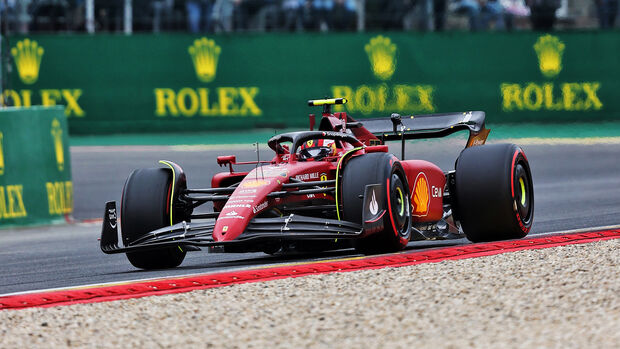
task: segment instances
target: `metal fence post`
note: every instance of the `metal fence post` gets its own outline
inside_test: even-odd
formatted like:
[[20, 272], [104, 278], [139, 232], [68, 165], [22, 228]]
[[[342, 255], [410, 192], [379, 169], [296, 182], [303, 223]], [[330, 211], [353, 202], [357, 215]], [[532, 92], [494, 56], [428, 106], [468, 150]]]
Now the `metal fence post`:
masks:
[[357, 31], [362, 33], [365, 29], [365, 0], [356, 0], [357, 20]]
[[85, 12], [86, 24], [86, 28], [87, 32], [91, 34], [95, 32], [95, 24], [94, 13], [95, 11], [94, 0], [86, 0]]
[[132, 7], [132, 0], [125, 0], [124, 3], [124, 32], [127, 36], [132, 34], [132, 12], [133, 14]]

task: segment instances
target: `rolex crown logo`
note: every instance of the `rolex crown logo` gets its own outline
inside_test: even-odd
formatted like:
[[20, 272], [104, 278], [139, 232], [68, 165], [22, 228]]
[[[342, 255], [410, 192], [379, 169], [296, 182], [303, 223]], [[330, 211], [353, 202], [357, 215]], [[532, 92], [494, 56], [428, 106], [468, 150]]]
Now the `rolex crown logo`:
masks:
[[62, 140], [62, 129], [58, 120], [54, 119], [52, 122], [51, 133], [53, 139], [54, 147], [56, 158], [58, 169], [59, 171], [63, 171], [64, 167], [64, 152]]
[[44, 53], [44, 49], [38, 45], [37, 41], [32, 41], [28, 39], [23, 40], [18, 42], [16, 46], [11, 49], [11, 54], [14, 58], [20, 79], [26, 84], [32, 84], [37, 81], [42, 57]]
[[558, 75], [562, 69], [562, 56], [565, 46], [557, 37], [547, 34], [547, 35], [540, 37], [535, 44], [534, 48], [537, 54], [539, 62], [539, 67], [543, 75], [548, 78]]
[[200, 39], [195, 40], [193, 45], [188, 48], [188, 51], [192, 59], [196, 74], [199, 80], [206, 82], [210, 82], [214, 80], [216, 73], [217, 66], [221, 49], [213, 40], [203, 37]]
[[396, 45], [392, 43], [390, 39], [381, 35], [379, 35], [371, 39], [369, 43], [365, 45], [365, 50], [368, 55], [373, 73], [381, 80], [387, 80], [391, 78], [396, 68]]

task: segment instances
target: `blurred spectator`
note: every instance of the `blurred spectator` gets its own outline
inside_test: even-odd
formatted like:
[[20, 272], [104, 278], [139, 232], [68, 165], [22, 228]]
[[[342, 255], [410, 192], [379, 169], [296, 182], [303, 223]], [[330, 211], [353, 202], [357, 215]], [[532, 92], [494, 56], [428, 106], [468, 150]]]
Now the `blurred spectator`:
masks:
[[68, 30], [67, 15], [69, 5], [66, 0], [38, 0], [32, 2], [30, 10], [33, 15], [32, 29], [36, 31], [53, 31]]
[[618, 0], [595, 0], [599, 25], [601, 29], [609, 29], [614, 27], [616, 18], [618, 13]]
[[69, 29], [76, 31], [85, 31], [85, 0], [70, 0], [70, 9], [68, 14], [69, 24]]
[[[504, 8], [499, 0], [456, 0], [448, 5], [448, 10], [455, 13], [467, 15], [470, 31], [486, 30], [490, 29], [503, 30], [506, 28], [505, 19], [505, 13]], [[434, 20], [434, 26], [436, 31], [440, 31], [444, 29], [446, 12], [445, 0], [433, 0]]]
[[532, 25], [532, 29], [538, 31], [552, 31], [556, 18], [556, 10], [561, 6], [561, 0], [526, 0], [526, 4], [529, 6], [531, 14], [530, 19]]
[[514, 21], [520, 18], [524, 18], [529, 17], [530, 13], [529, 8], [525, 4], [524, 0], [500, 0], [501, 3], [504, 9], [504, 19], [506, 23], [506, 28], [511, 31], [515, 25]]
[[121, 31], [122, 11], [122, 0], [96, 0], [95, 3], [95, 13], [96, 31]]
[[[447, 17], [450, 28], [467, 26], [472, 30], [497, 30], [528, 27], [525, 21], [530, 20], [533, 30], [552, 30], [557, 16], [563, 19], [563, 28], [591, 27], [597, 19], [601, 29], [614, 28], [620, 0], [387, 0], [129, 0], [94, 0], [95, 31], [122, 31], [125, 25], [124, 18], [125, 4], [132, 6], [131, 29], [135, 31], [153, 31], [186, 30], [193, 33], [202, 32], [283, 30], [288, 31], [346, 31], [356, 29], [357, 25], [370, 32], [380, 30], [427, 30], [433, 27], [437, 32], [444, 29]], [[0, 0], [0, 9], [4, 22], [4, 28], [10, 32], [47, 31], [84, 31], [86, 26], [86, 10], [89, 0]], [[596, 12], [583, 7], [592, 1], [596, 6]], [[564, 7], [558, 10], [562, 2]], [[464, 16], [452, 16], [460, 13]]]
[[236, 30], [244, 30], [253, 29], [262, 30], [271, 29], [276, 26], [277, 20], [277, 15], [278, 7], [275, 0], [233, 0], [234, 5], [235, 5], [233, 14], [234, 18], [234, 26]]
[[446, 0], [433, 0], [433, 7], [434, 21], [433, 23], [435, 31], [443, 31], [445, 27]]
[[186, 0], [185, 2], [188, 26], [188, 30], [193, 33], [197, 33], [201, 31], [210, 32], [213, 30], [211, 23], [212, 21], [213, 0]]
[[484, 0], [480, 2], [482, 3], [480, 21], [481, 19], [481, 29], [487, 30], [489, 29], [502, 30], [506, 29], [504, 18], [504, 9], [502, 5], [499, 0], [490, 0], [484, 1]]
[[329, 17], [329, 26], [331, 30], [340, 31], [344, 31], [353, 30], [355, 25], [355, 3], [351, 0], [335, 0], [334, 4]]
[[212, 15], [213, 25], [216, 32], [231, 32], [233, 28], [233, 19], [234, 5], [233, 0], [215, 0], [215, 2], [212, 11]]
[[293, 31], [301, 29], [301, 12], [302, 0], [283, 0], [281, 4], [282, 19], [283, 21], [282, 25], [282, 29], [286, 31]]
[[481, 19], [480, 17], [481, 13], [481, 9], [480, 5], [477, 0], [458, 0], [452, 4], [451, 8], [454, 12], [464, 14], [468, 17], [471, 32], [472, 31], [479, 31], [481, 24]]
[[7, 26], [11, 29], [15, 28], [17, 20], [16, 0], [9, 0], [5, 1], [0, 1], [0, 15], [2, 16], [2, 20], [7, 22], [2, 24]]
[[318, 21], [319, 30], [323, 31], [327, 31], [329, 28], [328, 20], [329, 20], [328, 16], [331, 11], [333, 7], [333, 2], [330, 0], [312, 0], [312, 4], [316, 18]]
[[[385, 30], [403, 30], [403, 20], [406, 14], [412, 9], [415, 4], [415, 0], [366, 0], [366, 11], [368, 19], [367, 22], [369, 28]], [[445, 3], [446, 0], [441, 0]]]
[[303, 30], [310, 31], [316, 31], [320, 29], [320, 18], [318, 12], [314, 6], [312, 0], [305, 0], [301, 8], [300, 14], [301, 26]]

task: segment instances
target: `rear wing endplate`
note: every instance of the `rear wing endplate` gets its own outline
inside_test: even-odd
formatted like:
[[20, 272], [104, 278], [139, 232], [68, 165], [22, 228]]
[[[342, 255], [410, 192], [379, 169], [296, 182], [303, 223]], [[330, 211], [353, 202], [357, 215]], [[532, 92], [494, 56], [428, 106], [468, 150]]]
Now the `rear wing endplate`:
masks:
[[390, 118], [372, 118], [360, 120], [364, 127], [383, 142], [387, 141], [413, 139], [435, 138], [447, 136], [458, 131], [465, 130], [469, 130], [469, 138], [467, 143], [467, 147], [484, 144], [489, 134], [490, 130], [485, 128], [485, 113], [482, 111], [469, 111], [460, 113], [430, 114], [421, 115], [403, 116], [396, 114], [392, 114]]

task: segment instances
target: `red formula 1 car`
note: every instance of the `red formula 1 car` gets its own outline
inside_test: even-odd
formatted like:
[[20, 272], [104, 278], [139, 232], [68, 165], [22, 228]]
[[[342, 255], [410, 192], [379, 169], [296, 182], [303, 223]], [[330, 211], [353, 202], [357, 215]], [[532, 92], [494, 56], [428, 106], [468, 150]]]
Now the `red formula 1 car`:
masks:
[[[345, 99], [309, 100], [310, 106], [323, 106], [323, 113], [316, 132], [314, 118], [310, 116], [310, 131], [285, 133], [272, 137], [267, 144], [276, 153], [271, 161], [237, 163], [234, 155], [217, 157], [218, 165], [230, 167], [228, 171], [216, 174], [212, 179], [212, 189], [188, 189], [185, 175], [181, 167], [171, 161], [160, 161], [162, 167], [135, 170], [126, 181], [123, 191], [120, 213], [120, 222], [123, 247], [118, 246], [117, 210], [115, 201], [106, 203], [100, 248], [106, 253], [126, 253], [131, 265], [146, 269], [176, 267], [182, 262], [187, 252], [207, 247], [213, 252], [264, 252], [272, 254], [290, 251], [317, 251], [353, 247], [363, 253], [378, 253], [402, 250], [412, 239], [441, 239], [466, 237], [473, 242], [520, 238], [529, 232], [533, 218], [534, 199], [531, 173], [525, 153], [514, 144], [484, 145], [489, 132], [484, 126], [485, 114], [479, 111], [402, 117], [396, 114], [389, 117], [356, 121], [345, 113], [331, 113], [331, 105], [347, 103]], [[446, 136], [460, 130], [470, 131], [467, 145], [456, 161], [455, 170], [445, 172], [431, 162], [401, 159], [388, 152], [385, 141], [401, 141], [404, 154], [405, 140]], [[213, 212], [198, 214], [193, 209], [208, 202], [213, 203]], [[254, 164], [255, 168], [248, 172], [236, 172], [232, 165]]]

